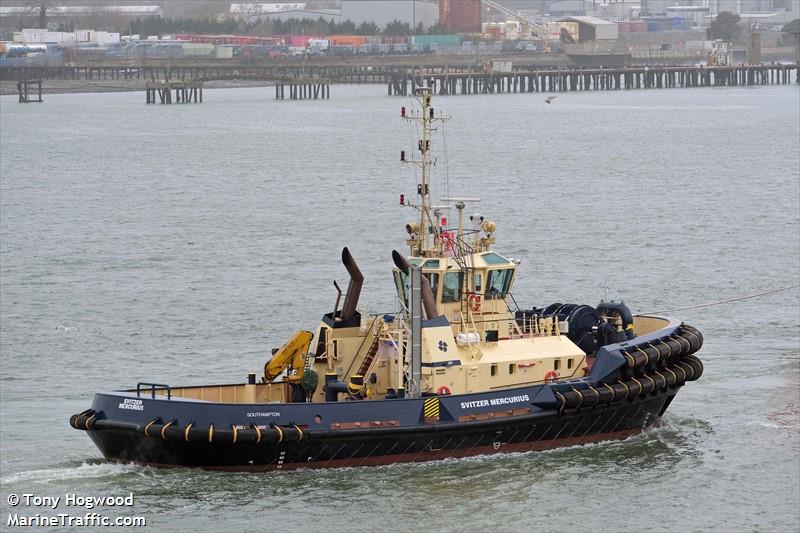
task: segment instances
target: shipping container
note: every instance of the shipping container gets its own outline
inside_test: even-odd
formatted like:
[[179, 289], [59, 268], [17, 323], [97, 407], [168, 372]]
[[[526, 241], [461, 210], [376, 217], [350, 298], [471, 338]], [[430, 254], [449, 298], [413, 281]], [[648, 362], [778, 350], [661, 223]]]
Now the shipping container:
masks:
[[181, 45], [184, 57], [210, 57], [214, 54], [215, 46], [214, 44], [199, 43], [183, 42]]
[[404, 36], [381, 36], [381, 44], [395, 45], [396, 44], [405, 44], [408, 42], [408, 38]]
[[639, 33], [647, 31], [646, 22], [642, 21], [631, 21], [629, 23], [630, 33]]
[[229, 45], [223, 45], [221, 46], [215, 46], [215, 52], [216, 58], [221, 59], [232, 59], [234, 54], [234, 47]]
[[357, 47], [367, 43], [367, 36], [347, 35], [333, 35], [327, 37], [331, 45], [349, 45]]
[[461, 37], [457, 35], [416, 35], [411, 37], [411, 44], [421, 46], [429, 46], [434, 44], [440, 46], [459, 46], [461, 43]]

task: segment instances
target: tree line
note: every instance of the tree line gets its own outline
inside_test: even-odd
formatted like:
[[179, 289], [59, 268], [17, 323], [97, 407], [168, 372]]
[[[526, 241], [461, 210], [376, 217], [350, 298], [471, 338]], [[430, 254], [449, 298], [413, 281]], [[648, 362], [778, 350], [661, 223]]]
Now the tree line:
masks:
[[256, 22], [249, 22], [232, 19], [210, 19], [176, 18], [155, 16], [142, 19], [137, 19], [121, 30], [144, 36], [185, 33], [234, 34], [277, 35], [292, 34], [325, 35], [360, 35], [371, 36], [375, 35], [402, 36], [429, 34], [442, 34], [448, 32], [440, 22], [426, 28], [422, 22], [413, 27], [408, 23], [396, 19], [381, 28], [374, 22], [365, 22], [357, 25], [350, 20], [339, 22], [321, 17], [317, 19], [302, 18], [278, 19], [266, 19]]
[[[727, 42], [742, 42], [746, 35], [745, 30], [742, 24], [741, 18], [738, 14], [723, 11], [719, 13], [706, 30], [707, 39], [721, 39]], [[796, 19], [782, 26], [782, 44], [786, 46], [798, 46], [800, 43], [800, 19]]]

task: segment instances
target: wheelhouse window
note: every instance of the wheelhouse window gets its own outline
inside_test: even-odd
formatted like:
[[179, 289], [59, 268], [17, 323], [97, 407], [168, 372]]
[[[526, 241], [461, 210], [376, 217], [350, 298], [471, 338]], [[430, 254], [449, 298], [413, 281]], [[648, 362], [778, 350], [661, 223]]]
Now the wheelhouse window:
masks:
[[461, 298], [461, 292], [463, 280], [463, 272], [446, 272], [444, 275], [441, 301], [443, 303], [458, 302]]
[[[411, 291], [410, 286], [410, 277], [406, 274], [402, 272], [394, 272], [394, 279], [398, 298], [408, 306], [408, 297]], [[432, 292], [434, 296], [437, 294], [439, 282], [439, 274], [432, 272], [422, 273], [427, 278], [430, 284]]]
[[482, 275], [479, 271], [474, 274], [474, 291], [472, 291], [476, 294], [480, 294], [481, 293], [482, 283]]
[[492, 252], [488, 252], [481, 256], [485, 262], [489, 265], [493, 265], [508, 264], [510, 260], [508, 260], [496, 253]]
[[500, 270], [492, 270], [489, 272], [486, 292], [486, 299], [500, 299], [505, 297], [508, 291], [513, 275], [513, 269], [502, 269]]

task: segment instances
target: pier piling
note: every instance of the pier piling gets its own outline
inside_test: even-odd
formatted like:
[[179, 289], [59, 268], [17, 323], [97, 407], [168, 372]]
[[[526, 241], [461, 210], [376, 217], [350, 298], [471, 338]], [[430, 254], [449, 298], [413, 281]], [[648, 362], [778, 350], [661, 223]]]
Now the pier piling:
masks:
[[652, 89], [724, 86], [753, 86], [791, 83], [793, 72], [800, 83], [800, 65], [769, 64], [764, 65], [706, 66], [638, 67], [553, 69], [547, 70], [517, 70], [499, 73], [476, 72], [448, 73], [403, 73], [391, 75], [387, 81], [388, 96], [406, 96], [418, 87], [427, 86], [440, 95], [452, 95], [560, 92]]
[[[27, 103], [36, 102], [41, 103], [43, 102], [42, 95], [42, 79], [35, 80], [25, 79], [18, 81], [17, 86], [19, 100], [19, 103]], [[31, 90], [35, 87], [37, 91], [34, 98], [31, 97]]]
[[[202, 103], [203, 99], [203, 80], [151, 80], [146, 82], [146, 104], [152, 104], [159, 103], [163, 104], [182, 103]], [[172, 94], [173, 90], [175, 94], [174, 101]]]
[[330, 99], [330, 79], [322, 79], [314, 78], [312, 79], [299, 79], [283, 80], [276, 82], [275, 89], [275, 95], [276, 99], [283, 100], [286, 96], [286, 89], [288, 86], [290, 100], [315, 99]]

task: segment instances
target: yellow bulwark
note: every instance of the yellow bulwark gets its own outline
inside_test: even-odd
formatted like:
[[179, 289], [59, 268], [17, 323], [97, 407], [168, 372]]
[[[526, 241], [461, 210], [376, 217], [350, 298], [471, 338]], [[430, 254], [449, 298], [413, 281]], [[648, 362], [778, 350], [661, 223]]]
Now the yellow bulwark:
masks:
[[310, 331], [297, 331], [281, 348], [276, 351], [271, 359], [265, 364], [264, 371], [264, 382], [268, 383], [277, 377], [290, 366], [294, 369], [295, 373], [289, 377], [289, 381], [299, 381], [302, 377], [304, 370], [305, 362], [304, 358], [308, 351], [313, 335]]

